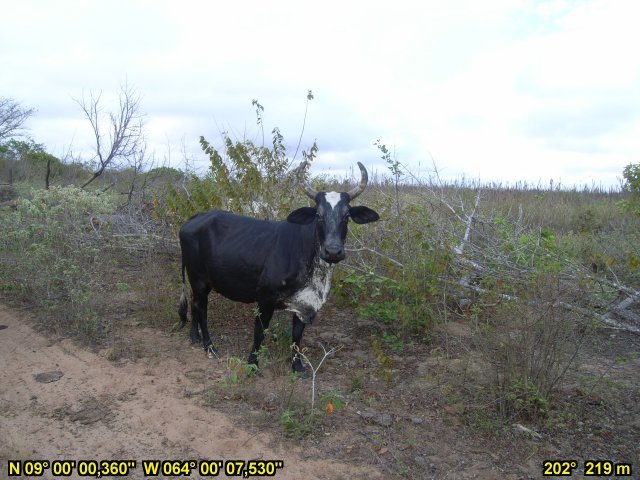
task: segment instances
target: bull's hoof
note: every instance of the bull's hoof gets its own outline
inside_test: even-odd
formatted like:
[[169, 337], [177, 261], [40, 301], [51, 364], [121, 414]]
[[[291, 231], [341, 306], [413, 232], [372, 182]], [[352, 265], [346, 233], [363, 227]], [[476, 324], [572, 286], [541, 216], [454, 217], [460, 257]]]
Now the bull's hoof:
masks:
[[213, 359], [218, 359], [219, 355], [217, 349], [212, 345], [214, 344], [209, 344], [205, 349], [208, 358]]

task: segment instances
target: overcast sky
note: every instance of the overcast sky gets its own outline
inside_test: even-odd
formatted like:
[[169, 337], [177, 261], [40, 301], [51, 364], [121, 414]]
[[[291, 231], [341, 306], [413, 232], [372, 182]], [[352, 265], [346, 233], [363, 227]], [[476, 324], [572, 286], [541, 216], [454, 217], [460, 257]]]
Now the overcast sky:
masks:
[[385, 169], [373, 141], [379, 138], [415, 173], [424, 173], [435, 163], [443, 177], [508, 182], [522, 180], [546, 183], [616, 185], [626, 164], [640, 162], [640, 3], [634, 0], [532, 1], [528, 0], [372, 1], [160, 1], [95, 1], [3, 0], [0, 21], [0, 93], [38, 111], [28, 123], [31, 137], [55, 155], [86, 150], [92, 144], [90, 127], [74, 99], [90, 92], [102, 92], [105, 102], [126, 82], [141, 92], [149, 147], [159, 160], [180, 168], [185, 151], [203, 171], [207, 163], [197, 144], [201, 134], [215, 145], [224, 129], [239, 137], [260, 138], [251, 99], [258, 99], [264, 107], [265, 135], [278, 125], [293, 153], [302, 127], [307, 91], [312, 89], [315, 99], [310, 102], [302, 146], [307, 149], [315, 138], [321, 150], [313, 172], [341, 173], [359, 161], [380, 173]]

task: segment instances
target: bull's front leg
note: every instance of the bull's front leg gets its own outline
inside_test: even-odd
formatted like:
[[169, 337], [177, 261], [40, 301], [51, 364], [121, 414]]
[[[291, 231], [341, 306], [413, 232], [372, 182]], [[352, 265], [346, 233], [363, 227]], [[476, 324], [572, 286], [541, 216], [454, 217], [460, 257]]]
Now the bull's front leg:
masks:
[[292, 321], [292, 338], [293, 342], [292, 363], [292, 369], [294, 373], [299, 374], [303, 378], [307, 378], [308, 374], [297, 351], [300, 350], [300, 344], [306, 324], [300, 319], [298, 315], [294, 313]]

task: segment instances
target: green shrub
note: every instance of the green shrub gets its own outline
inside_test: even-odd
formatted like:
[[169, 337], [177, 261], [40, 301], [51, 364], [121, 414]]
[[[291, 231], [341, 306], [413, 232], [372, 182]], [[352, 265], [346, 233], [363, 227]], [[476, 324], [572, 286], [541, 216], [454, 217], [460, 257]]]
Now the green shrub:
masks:
[[321, 415], [320, 411], [316, 409], [307, 412], [304, 408], [287, 407], [280, 412], [280, 422], [282, 426], [284, 435], [288, 437], [300, 439], [311, 433], [317, 426]]
[[[297, 171], [292, 168], [292, 161], [287, 158], [282, 136], [277, 128], [273, 130], [273, 141], [272, 148], [256, 145], [251, 140], [235, 141], [226, 133], [223, 134], [223, 147], [222, 151], [211, 145], [204, 137], [199, 138], [202, 151], [209, 157], [210, 165], [207, 174], [202, 178], [192, 175], [188, 176], [181, 185], [170, 186], [164, 194], [154, 200], [157, 216], [176, 228], [193, 215], [198, 212], [214, 209], [221, 209], [265, 219], [281, 219], [292, 210], [297, 197], [301, 197], [297, 185]], [[303, 152], [305, 159], [312, 162], [318, 147], [314, 144], [308, 153]]]
[[[424, 340], [430, 338], [431, 327], [440, 318], [443, 307], [442, 286], [441, 281], [451, 265], [451, 257], [449, 252], [443, 248], [430, 248], [419, 238], [412, 240], [408, 237], [401, 250], [383, 250], [391, 256], [402, 259], [405, 263], [402, 271], [393, 263], [378, 262], [376, 270], [362, 271], [352, 270], [342, 274], [338, 272], [334, 287], [339, 300], [353, 307], [361, 318], [376, 319], [389, 328], [388, 337], [402, 333], [417, 335]], [[406, 225], [405, 230], [410, 238], [414, 233], [421, 235], [416, 225]], [[376, 241], [373, 235], [370, 240]], [[365, 263], [371, 259], [367, 257]]]
[[640, 216], [640, 164], [629, 164], [624, 168], [623, 175], [625, 181], [623, 189], [629, 193], [629, 199], [622, 202], [623, 207], [629, 212]]
[[46, 308], [54, 315], [56, 325], [65, 328], [70, 327], [90, 337], [98, 335], [103, 328], [94, 298], [100, 295], [100, 269], [104, 262], [103, 239], [108, 226], [102, 219], [115, 211], [115, 204], [108, 196], [71, 187], [54, 187], [49, 190], [34, 190], [29, 198], [18, 199], [16, 211], [7, 211], [0, 219], [3, 233], [0, 244], [5, 259], [0, 273], [5, 281], [15, 285], [29, 301]]

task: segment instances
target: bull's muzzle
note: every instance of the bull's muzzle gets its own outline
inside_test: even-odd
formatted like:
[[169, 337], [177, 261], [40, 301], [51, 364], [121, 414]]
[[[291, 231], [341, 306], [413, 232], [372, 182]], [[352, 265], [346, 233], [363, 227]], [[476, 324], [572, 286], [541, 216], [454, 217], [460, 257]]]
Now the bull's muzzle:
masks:
[[329, 263], [334, 264], [344, 260], [345, 256], [344, 247], [341, 245], [326, 245], [320, 252], [320, 257], [325, 261]]

